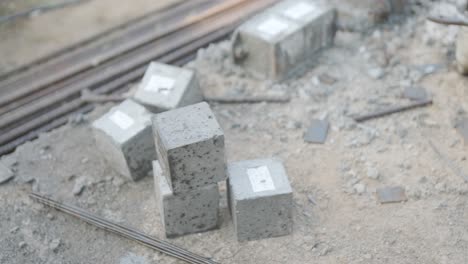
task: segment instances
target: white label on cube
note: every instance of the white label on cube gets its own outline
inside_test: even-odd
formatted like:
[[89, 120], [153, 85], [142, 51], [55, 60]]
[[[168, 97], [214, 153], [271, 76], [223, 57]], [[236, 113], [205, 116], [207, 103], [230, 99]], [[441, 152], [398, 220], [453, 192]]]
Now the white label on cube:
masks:
[[125, 130], [132, 126], [134, 124], [134, 120], [129, 116], [123, 112], [118, 110], [117, 110], [110, 116], [110, 120], [120, 127], [121, 129]]
[[287, 22], [286, 22], [281, 19], [271, 17], [259, 25], [257, 29], [261, 32], [271, 36], [275, 36], [282, 32], [288, 28], [288, 26]]
[[308, 3], [302, 2], [299, 3], [289, 8], [284, 11], [284, 15], [292, 19], [299, 19], [310, 13], [315, 10], [314, 6]]
[[172, 89], [173, 89], [175, 84], [175, 80], [174, 79], [158, 75], [152, 75], [148, 83], [144, 88], [144, 90], [151, 92], [155, 92], [160, 93], [165, 95], [169, 94]]
[[255, 192], [261, 192], [266, 191], [275, 190], [275, 186], [268, 169], [266, 166], [259, 166], [261, 167], [251, 168], [247, 169], [247, 173], [253, 190]]

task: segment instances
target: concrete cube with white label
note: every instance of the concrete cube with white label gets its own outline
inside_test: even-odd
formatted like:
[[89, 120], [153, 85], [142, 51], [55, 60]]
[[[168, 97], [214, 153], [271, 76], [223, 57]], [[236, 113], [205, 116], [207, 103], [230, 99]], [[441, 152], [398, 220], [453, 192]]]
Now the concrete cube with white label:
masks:
[[155, 184], [155, 189], [160, 216], [165, 233], [167, 237], [174, 237], [211, 230], [218, 227], [219, 196], [218, 184], [207, 185], [195, 190], [176, 195], [172, 191], [166, 177], [162, 176], [162, 171], [158, 161], [153, 161], [153, 169]]
[[152, 112], [156, 113], [196, 103], [203, 101], [203, 96], [200, 90], [195, 71], [187, 69], [165, 64], [155, 62], [151, 62], [147, 69], [145, 74], [134, 96], [134, 99], [148, 108]]
[[155, 115], [153, 119], [153, 129], [155, 140], [157, 156], [162, 168], [163, 172], [175, 194], [181, 193], [198, 189], [204, 186], [215, 184], [226, 179], [225, 164], [224, 133], [209, 106], [206, 102], [196, 104], [172, 110]]
[[285, 170], [281, 161], [274, 159], [258, 159], [235, 162], [228, 165], [228, 196], [230, 209], [233, 220], [236, 233], [239, 241], [246, 241], [286, 235], [291, 234], [293, 223], [292, 217], [293, 199], [292, 190]]
[[152, 166], [152, 161], [156, 159], [156, 155], [154, 141], [152, 134], [151, 123], [151, 118], [152, 114], [144, 107], [133, 101], [128, 99], [112, 109], [100, 118], [94, 121], [92, 125], [97, 146], [101, 151], [103, 156], [113, 168], [121, 174], [135, 180], [139, 179], [151, 172]]
[[241, 25], [233, 36], [232, 43], [232, 49], [234, 61], [259, 77], [275, 80], [281, 80], [286, 78], [312, 58], [320, 49], [332, 45], [335, 33], [336, 10], [322, 1], [316, 0], [288, 0], [279, 3]]

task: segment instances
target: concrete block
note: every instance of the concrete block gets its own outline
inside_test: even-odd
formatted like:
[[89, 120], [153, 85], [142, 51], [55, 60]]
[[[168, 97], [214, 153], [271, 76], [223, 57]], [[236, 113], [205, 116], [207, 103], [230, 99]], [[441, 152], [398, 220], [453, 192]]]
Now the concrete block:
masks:
[[135, 101], [139, 102], [148, 108], [152, 112], [156, 113], [196, 103], [203, 101], [203, 96], [199, 88], [198, 82], [194, 71], [187, 69], [155, 62], [151, 62], [147, 69], [145, 74], [134, 96]]
[[272, 237], [287, 235], [291, 233], [293, 224], [292, 216], [293, 200], [292, 190], [285, 170], [281, 162], [275, 159], [261, 159], [236, 162], [228, 165], [228, 196], [231, 214], [233, 219], [235, 230], [239, 241], [255, 240]]
[[226, 179], [225, 164], [224, 134], [208, 104], [204, 102], [193, 105], [157, 114], [153, 119], [153, 129], [155, 140], [157, 156], [162, 168], [163, 174], [167, 179], [171, 187], [175, 194], [200, 188], [204, 186], [211, 185]]
[[283, 1], [241, 25], [233, 36], [232, 47], [234, 61], [259, 77], [277, 80], [284, 79], [316, 54], [319, 50], [332, 44], [335, 32], [334, 25], [336, 14], [335, 9], [318, 0], [291, 0]]
[[174, 237], [211, 230], [218, 227], [219, 195], [218, 184], [213, 184], [202, 187], [196, 190], [190, 191], [176, 195], [172, 191], [167, 180], [162, 174], [162, 170], [157, 160], [153, 164], [153, 168], [155, 183], [155, 189], [160, 216], [165, 233], [167, 237]]
[[109, 164], [121, 174], [134, 180], [138, 180], [149, 173], [152, 167], [151, 162], [156, 159], [156, 155], [152, 133], [151, 124], [151, 113], [141, 105], [129, 99], [114, 107], [107, 113], [100, 118], [94, 121], [92, 125], [97, 146]]

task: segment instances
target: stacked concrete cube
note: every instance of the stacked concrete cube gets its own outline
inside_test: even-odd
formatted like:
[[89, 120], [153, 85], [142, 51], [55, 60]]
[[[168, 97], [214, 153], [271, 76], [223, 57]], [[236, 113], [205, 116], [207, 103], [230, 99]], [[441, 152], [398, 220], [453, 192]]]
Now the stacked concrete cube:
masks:
[[317, 0], [290, 0], [283, 1], [241, 25], [233, 36], [232, 47], [234, 61], [259, 77], [275, 80], [285, 79], [292, 73], [315, 55], [319, 50], [332, 44], [334, 38], [336, 13], [335, 9]]
[[218, 182], [226, 180], [224, 141], [224, 134], [208, 104], [204, 102], [157, 114], [153, 119], [153, 128], [158, 162], [154, 167], [156, 187], [161, 206], [160, 210], [166, 235], [170, 237], [210, 230], [217, 227], [219, 203]]
[[147, 69], [145, 74], [134, 96], [134, 99], [148, 108], [151, 112], [156, 113], [196, 103], [203, 101], [203, 96], [199, 88], [198, 82], [194, 71], [170, 65], [155, 62], [151, 62]]
[[292, 215], [293, 201], [292, 190], [286, 173], [284, 167], [280, 161], [275, 159], [260, 159], [236, 162], [228, 165], [228, 173], [229, 181], [228, 190], [230, 211], [232, 216], [237, 237], [239, 241], [244, 241], [255, 240], [286, 235], [291, 233], [293, 224]]
[[154, 142], [152, 135], [151, 122], [151, 113], [142, 106], [129, 99], [114, 107], [107, 113], [100, 118], [93, 122], [92, 126], [97, 146], [101, 151], [103, 156], [110, 164], [114, 168], [121, 174], [135, 180], [137, 180], [147, 175], [152, 170], [152, 162], [156, 157]]

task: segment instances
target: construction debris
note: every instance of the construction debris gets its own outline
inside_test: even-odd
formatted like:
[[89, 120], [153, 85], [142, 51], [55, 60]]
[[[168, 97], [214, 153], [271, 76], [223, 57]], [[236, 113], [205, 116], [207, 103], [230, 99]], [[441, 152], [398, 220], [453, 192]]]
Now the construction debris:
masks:
[[459, 121], [457, 123], [455, 126], [455, 127], [458, 132], [463, 138], [465, 143], [468, 143], [468, 117], [464, 117], [466, 118], [463, 118]]
[[353, 117], [353, 119], [357, 122], [362, 122], [381, 117], [401, 112], [410, 110], [416, 108], [427, 106], [432, 104], [432, 99], [426, 99], [426, 100], [414, 102], [414, 103], [404, 106], [393, 107], [388, 109], [386, 109], [372, 113]]
[[406, 87], [403, 93], [404, 97], [415, 101], [422, 101], [427, 99], [428, 97], [428, 95], [425, 89], [419, 86], [409, 86], [411, 87]]
[[[218, 264], [213, 261], [190, 252], [173, 245], [165, 241], [149, 236], [138, 230], [119, 224], [115, 223], [90, 213], [82, 209], [62, 203], [53, 200], [37, 193], [31, 193], [30, 197], [34, 200], [40, 203], [80, 219], [92, 225], [118, 235], [140, 243], [150, 248], [154, 249], [188, 263], [199, 264]], [[57, 249], [60, 244], [60, 240], [53, 241], [54, 250]]]
[[456, 51], [457, 68], [460, 73], [466, 75], [468, 75], [468, 24], [463, 27], [460, 30], [458, 34]]
[[305, 141], [310, 143], [323, 144], [326, 140], [328, 133], [329, 127], [329, 123], [327, 120], [313, 119], [310, 126], [304, 136]]
[[397, 186], [395, 187], [387, 187], [379, 188], [376, 190], [377, 196], [378, 199], [381, 204], [390, 203], [397, 203], [402, 202], [407, 200], [407, 199], [404, 188]]
[[14, 178], [15, 174], [7, 167], [1, 162], [0, 163], [0, 185], [5, 183], [9, 181]]

